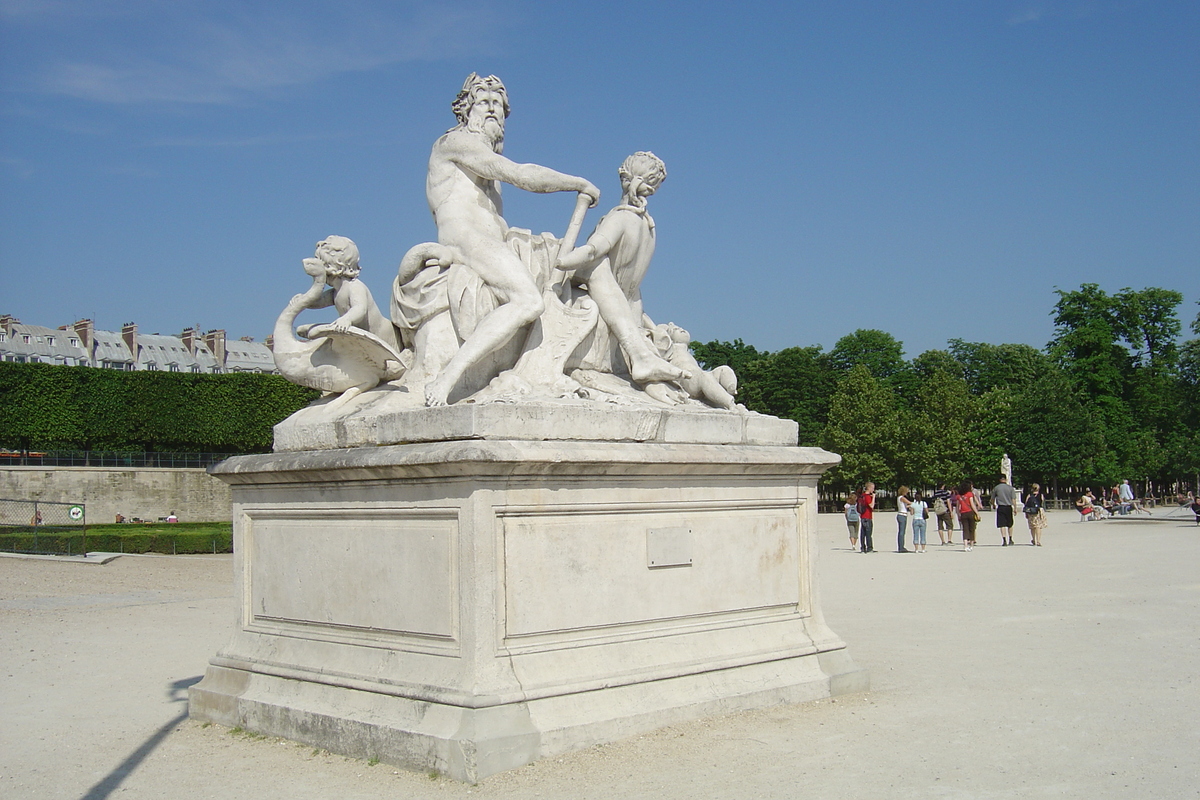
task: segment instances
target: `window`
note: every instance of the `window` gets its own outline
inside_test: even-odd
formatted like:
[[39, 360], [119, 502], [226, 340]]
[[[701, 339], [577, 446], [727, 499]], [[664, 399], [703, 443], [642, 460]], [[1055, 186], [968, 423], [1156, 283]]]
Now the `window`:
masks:
[[47, 336], [46, 339], [46, 344], [52, 346], [55, 344], [55, 337], [53, 336]]
[[151, 362], [147, 362], [146, 367], [147, 371], [158, 371], [157, 363]]
[[199, 373], [203, 372], [201, 367], [197, 365], [193, 365], [191, 369], [192, 373]]
[[28, 335], [22, 335], [22, 342], [25, 344], [29, 344], [32, 338]]
[[80, 343], [79, 339], [72, 337], [68, 339], [70, 346], [75, 347], [79, 347]]
[[173, 372], [179, 372], [179, 365], [177, 364], [171, 364], [170, 367], [170, 371]]
[[4, 332], [0, 332], [0, 342], [2, 342], [6, 340], [6, 335]]

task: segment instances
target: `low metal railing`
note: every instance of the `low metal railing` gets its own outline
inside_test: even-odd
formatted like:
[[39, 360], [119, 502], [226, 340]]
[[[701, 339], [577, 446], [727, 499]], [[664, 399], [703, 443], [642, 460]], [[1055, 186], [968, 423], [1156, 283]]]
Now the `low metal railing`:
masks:
[[236, 454], [223, 453], [179, 452], [107, 451], [49, 450], [45, 451], [0, 451], [0, 466], [122, 467], [133, 468], [206, 468]]

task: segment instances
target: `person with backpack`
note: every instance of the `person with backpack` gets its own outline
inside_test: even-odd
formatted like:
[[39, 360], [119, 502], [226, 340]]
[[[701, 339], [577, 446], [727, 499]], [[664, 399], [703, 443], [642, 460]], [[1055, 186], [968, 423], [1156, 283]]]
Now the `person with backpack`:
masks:
[[875, 503], [875, 484], [869, 481], [864, 486], [858, 498], [856, 509], [860, 518], [859, 531], [860, 550], [864, 553], [874, 552], [872, 536], [873, 526], [873, 511]]
[[952, 493], [942, 481], [937, 487], [933, 493], [932, 511], [937, 521], [937, 529], [942, 545], [953, 545], [953, 514], [951, 502]]
[[844, 506], [844, 512], [851, 545], [851, 550], [854, 551], [858, 549], [858, 545], [860, 518], [857, 508], [858, 498], [857, 492], [852, 492]]

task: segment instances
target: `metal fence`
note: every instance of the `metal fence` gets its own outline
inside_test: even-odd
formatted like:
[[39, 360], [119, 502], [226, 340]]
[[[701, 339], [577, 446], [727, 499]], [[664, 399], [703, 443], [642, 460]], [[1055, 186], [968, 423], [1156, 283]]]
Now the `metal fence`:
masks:
[[82, 555], [87, 553], [87, 532], [86, 509], [84, 503], [71, 503], [24, 500], [0, 499], [0, 550], [25, 553], [64, 555]]
[[35, 466], [161, 468], [206, 468], [236, 454], [187, 452], [181, 453], [165, 453], [134, 451], [87, 451], [52, 450], [48, 451], [0, 451], [0, 466]]

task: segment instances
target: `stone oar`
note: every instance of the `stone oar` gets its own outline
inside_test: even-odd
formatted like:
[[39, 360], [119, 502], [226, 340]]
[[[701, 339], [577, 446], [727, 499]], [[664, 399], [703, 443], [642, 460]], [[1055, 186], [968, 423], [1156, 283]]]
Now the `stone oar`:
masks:
[[[581, 229], [585, 214], [592, 202], [591, 196], [582, 192], [578, 194], [576, 203], [565, 234], [560, 244], [552, 265], [557, 263], [560, 259], [572, 252]], [[563, 298], [563, 286], [567, 279], [567, 270], [554, 270], [557, 274], [550, 290], [556, 297]]]
[[[569, 273], [563, 270], [555, 282], [544, 291], [545, 311], [532, 325], [524, 345], [524, 351], [512, 369], [502, 373], [474, 397], [476, 402], [499, 400], [515, 401], [524, 396], [572, 397], [578, 393], [581, 385], [564, 375], [564, 367], [570, 356], [595, 326], [600, 311], [594, 302], [585, 302], [576, 307], [565, 305], [562, 298]], [[589, 195], [580, 193], [570, 222], [555, 259], [572, 251], [582, 225], [584, 215], [591, 202]]]

